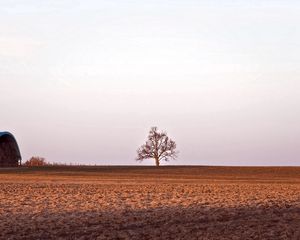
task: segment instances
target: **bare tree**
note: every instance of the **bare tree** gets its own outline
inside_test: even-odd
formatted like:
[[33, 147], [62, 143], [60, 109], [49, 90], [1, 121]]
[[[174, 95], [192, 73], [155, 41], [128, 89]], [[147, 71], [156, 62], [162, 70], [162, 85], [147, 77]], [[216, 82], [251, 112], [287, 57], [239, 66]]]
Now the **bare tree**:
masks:
[[166, 132], [161, 131], [160, 133], [157, 128], [158, 127], [152, 127], [149, 133], [147, 142], [143, 145], [137, 150], [137, 156], [136, 160], [138, 161], [142, 161], [145, 159], [153, 158], [157, 167], [160, 165], [161, 161], [168, 161], [171, 159], [176, 159], [178, 153], [179, 152], [175, 151], [176, 147], [176, 143], [168, 137]]
[[32, 157], [23, 164], [26, 166], [30, 166], [28, 167], [35, 166], [44, 166], [48, 165], [45, 159], [46, 158], [35, 156]]

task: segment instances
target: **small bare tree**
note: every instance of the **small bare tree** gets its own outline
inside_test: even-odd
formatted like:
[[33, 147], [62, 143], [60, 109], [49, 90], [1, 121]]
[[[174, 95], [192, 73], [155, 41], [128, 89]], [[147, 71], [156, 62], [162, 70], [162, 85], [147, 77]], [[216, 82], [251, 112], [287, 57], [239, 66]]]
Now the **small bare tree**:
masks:
[[46, 160], [44, 159], [46, 158], [35, 156], [32, 157], [24, 163], [24, 165], [29, 167], [34, 166], [46, 166], [47, 164]]
[[161, 161], [168, 161], [171, 159], [176, 159], [178, 153], [179, 152], [175, 151], [176, 147], [176, 143], [168, 137], [166, 132], [161, 131], [160, 133], [157, 128], [158, 127], [152, 127], [149, 133], [147, 142], [143, 145], [137, 150], [137, 156], [136, 160], [138, 161], [142, 161], [145, 159], [153, 158], [157, 167], [160, 165]]

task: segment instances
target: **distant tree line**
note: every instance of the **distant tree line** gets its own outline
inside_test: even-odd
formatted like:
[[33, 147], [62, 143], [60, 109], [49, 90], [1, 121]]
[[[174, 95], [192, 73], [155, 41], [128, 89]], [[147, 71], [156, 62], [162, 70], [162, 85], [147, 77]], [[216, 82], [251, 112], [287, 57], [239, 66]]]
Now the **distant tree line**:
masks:
[[75, 164], [69, 163], [71, 164], [64, 163], [48, 162], [44, 157], [34, 156], [33, 156], [24, 163], [23, 162], [23, 166], [30, 167], [48, 166], [78, 166]]
[[[157, 127], [152, 127], [150, 130], [145, 144], [142, 145], [137, 151], [137, 155], [136, 160], [141, 162], [146, 159], [154, 159], [156, 165], [158, 168], [163, 161], [175, 160], [178, 155], [178, 151], [176, 150], [177, 146], [175, 142], [170, 138], [165, 131], [159, 131]], [[79, 166], [83, 166], [81, 165], [61, 163], [53, 163], [47, 162], [45, 158], [37, 156], [33, 156], [22, 165], [29, 167], [44, 166], [73, 166], [71, 165]]]

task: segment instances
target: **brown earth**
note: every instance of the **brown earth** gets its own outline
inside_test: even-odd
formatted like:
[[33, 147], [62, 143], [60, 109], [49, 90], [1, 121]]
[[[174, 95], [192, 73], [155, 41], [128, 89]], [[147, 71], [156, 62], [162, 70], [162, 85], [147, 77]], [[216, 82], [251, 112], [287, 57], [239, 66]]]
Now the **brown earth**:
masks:
[[188, 167], [163, 167], [159, 168], [149, 167], [42, 167], [38, 168], [0, 169], [0, 239], [273, 239], [300, 239], [300, 167]]

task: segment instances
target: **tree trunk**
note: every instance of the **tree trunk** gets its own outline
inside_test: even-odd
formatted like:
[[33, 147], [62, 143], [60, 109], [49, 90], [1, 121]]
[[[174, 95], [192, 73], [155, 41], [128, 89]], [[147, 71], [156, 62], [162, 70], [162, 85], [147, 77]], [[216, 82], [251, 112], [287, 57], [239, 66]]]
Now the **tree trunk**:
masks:
[[155, 158], [156, 167], [159, 167], [160, 163], [158, 158]]

